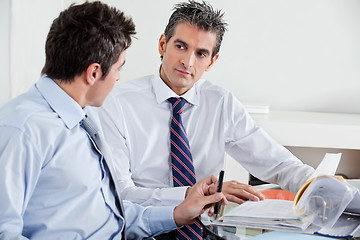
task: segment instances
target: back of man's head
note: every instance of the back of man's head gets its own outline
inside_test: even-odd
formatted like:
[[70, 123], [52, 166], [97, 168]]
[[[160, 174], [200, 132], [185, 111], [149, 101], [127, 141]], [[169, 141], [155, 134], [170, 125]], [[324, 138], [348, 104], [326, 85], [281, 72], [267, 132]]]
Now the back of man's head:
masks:
[[227, 24], [223, 18], [224, 13], [220, 10], [214, 10], [212, 6], [208, 3], [204, 1], [200, 3], [192, 0], [189, 0], [189, 2], [184, 2], [176, 4], [174, 8], [174, 11], [170, 17], [164, 33], [166, 38], [167, 43], [174, 34], [175, 30], [178, 23], [184, 22], [194, 26], [198, 29], [217, 33], [217, 39], [215, 47], [214, 46], [212, 57], [216, 55], [220, 50], [220, 48], [224, 33], [225, 33]]
[[109, 68], [118, 60], [120, 53], [131, 45], [131, 38], [135, 33], [135, 26], [131, 18], [126, 17], [124, 13], [98, 1], [94, 2], [86, 2], [80, 5], [72, 5], [61, 13], [53, 22], [47, 37], [45, 48], [46, 59], [42, 74], [46, 74], [51, 78], [71, 82], [75, 76], [80, 75], [91, 63], [97, 63], [101, 65], [103, 77], [107, 75]]

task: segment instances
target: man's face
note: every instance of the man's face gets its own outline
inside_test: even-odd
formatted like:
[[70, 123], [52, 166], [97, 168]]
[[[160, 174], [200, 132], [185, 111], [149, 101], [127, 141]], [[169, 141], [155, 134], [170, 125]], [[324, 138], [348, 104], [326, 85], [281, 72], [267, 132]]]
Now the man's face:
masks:
[[188, 91], [201, 77], [205, 71], [208, 71], [212, 65], [217, 60], [218, 56], [211, 57], [216, 41], [217, 36], [215, 32], [210, 32], [202, 30], [199, 30], [195, 27], [186, 23], [179, 23], [176, 27], [173, 35], [166, 44], [164, 33], [160, 38], [159, 43], [159, 52], [163, 57], [160, 75], [162, 79], [176, 94], [181, 95]]
[[96, 106], [101, 106], [108, 95], [114, 86], [116, 82], [116, 81], [120, 80], [120, 71], [125, 62], [126, 54], [126, 50], [124, 50], [120, 55], [116, 63], [115, 63], [111, 66], [109, 71], [105, 79], [98, 79], [92, 87], [92, 89], [90, 93], [90, 98], [92, 99], [92, 103], [89, 105]]

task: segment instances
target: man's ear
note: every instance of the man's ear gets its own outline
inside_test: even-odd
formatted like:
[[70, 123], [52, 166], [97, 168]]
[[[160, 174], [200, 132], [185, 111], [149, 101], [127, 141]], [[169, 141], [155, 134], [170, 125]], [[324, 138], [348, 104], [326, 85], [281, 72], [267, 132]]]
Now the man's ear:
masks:
[[219, 54], [216, 55], [212, 58], [210, 63], [206, 69], [205, 70], [205, 71], [209, 71], [212, 66], [217, 60], [219, 56]]
[[158, 47], [158, 49], [160, 56], [163, 56], [166, 49], [166, 38], [164, 32], [160, 37]]
[[102, 76], [102, 72], [101, 65], [97, 63], [91, 63], [86, 70], [86, 80], [89, 85], [94, 85], [94, 83], [98, 80], [100, 80]]

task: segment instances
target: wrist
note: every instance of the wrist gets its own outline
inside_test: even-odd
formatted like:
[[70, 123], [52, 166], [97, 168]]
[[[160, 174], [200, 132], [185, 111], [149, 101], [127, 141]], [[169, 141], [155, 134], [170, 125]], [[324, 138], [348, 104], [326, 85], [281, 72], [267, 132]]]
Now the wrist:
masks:
[[174, 221], [177, 227], [180, 227], [187, 224], [185, 219], [183, 219], [183, 216], [181, 208], [181, 204], [179, 205], [174, 208], [173, 215]]

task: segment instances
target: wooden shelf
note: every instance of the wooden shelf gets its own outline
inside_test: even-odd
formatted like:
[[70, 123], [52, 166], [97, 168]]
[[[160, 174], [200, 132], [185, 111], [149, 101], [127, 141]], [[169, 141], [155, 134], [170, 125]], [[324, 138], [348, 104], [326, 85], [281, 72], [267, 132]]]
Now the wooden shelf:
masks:
[[268, 114], [262, 114], [252, 113], [251, 115], [258, 125], [262, 127], [264, 130], [281, 144], [285, 146], [310, 147], [325, 148], [350, 149], [360, 149], [360, 114], [321, 113], [315, 112], [303, 112], [281, 111], [270, 111]]

